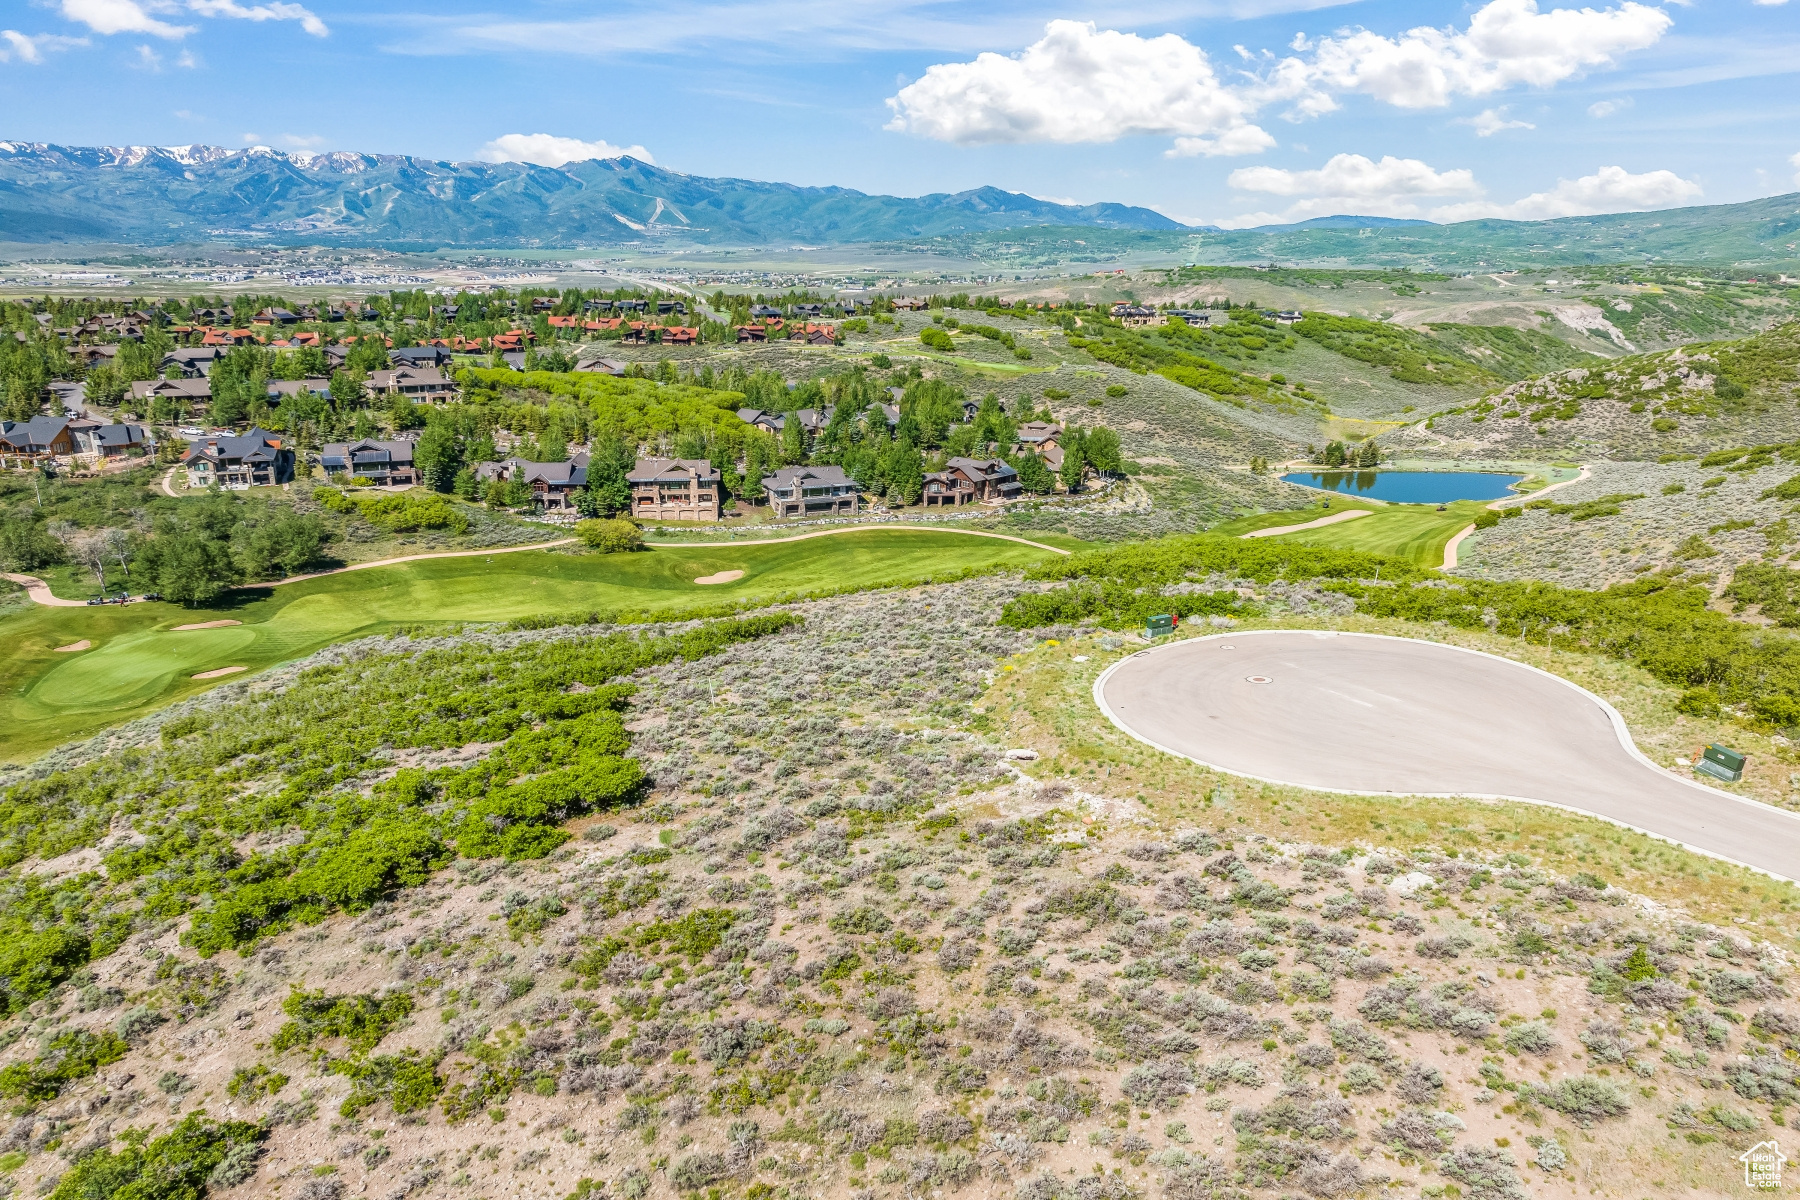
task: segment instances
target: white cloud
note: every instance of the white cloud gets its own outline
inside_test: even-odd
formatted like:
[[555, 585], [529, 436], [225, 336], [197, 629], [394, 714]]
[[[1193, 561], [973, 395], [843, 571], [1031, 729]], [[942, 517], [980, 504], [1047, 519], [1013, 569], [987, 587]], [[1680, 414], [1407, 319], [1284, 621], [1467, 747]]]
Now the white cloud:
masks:
[[[155, 18], [136, 0], [61, 0], [61, 11], [66, 18], [86, 25], [95, 32], [104, 35], [123, 33], [141, 33], [175, 41], [195, 31], [196, 27], [171, 24]], [[167, 11], [161, 4], [152, 6], [159, 11]]]
[[1349, 200], [1370, 201], [1394, 197], [1437, 196], [1480, 192], [1471, 170], [1460, 168], [1439, 172], [1420, 160], [1385, 156], [1378, 162], [1358, 154], [1337, 154], [1318, 169], [1295, 171], [1265, 166], [1241, 168], [1230, 174], [1228, 182], [1233, 189], [1285, 196], [1317, 196]]
[[88, 39], [49, 34], [27, 35], [15, 30], [0, 30], [0, 62], [7, 62], [15, 59], [23, 63], [38, 64], [44, 61], [44, 53], [48, 51], [58, 51], [89, 44]]
[[1795, 183], [1797, 187], [1800, 187], [1800, 153], [1797, 153], [1789, 158], [1789, 164], [1796, 168]]
[[1625, 97], [1598, 101], [1588, 107], [1587, 112], [1590, 117], [1597, 119], [1601, 119], [1632, 107], [1634, 102], [1632, 97]]
[[99, 34], [138, 33], [177, 41], [198, 30], [198, 26], [174, 24], [158, 18], [183, 11], [204, 17], [246, 20], [254, 22], [277, 21], [297, 21], [307, 33], [321, 37], [328, 36], [329, 29], [314, 13], [300, 4], [275, 0], [269, 3], [243, 5], [234, 0], [60, 0], [61, 13], [69, 20], [80, 22]]
[[656, 161], [642, 145], [619, 147], [603, 140], [591, 141], [539, 133], [535, 134], [506, 134], [486, 144], [479, 157], [487, 162], [520, 162], [556, 168], [573, 161], [630, 157], [651, 165]]
[[255, 22], [274, 21], [298, 21], [305, 32], [318, 37], [328, 36], [329, 29], [314, 13], [299, 4], [279, 2], [243, 6], [232, 0], [187, 0], [187, 8], [198, 15], [247, 20]]
[[1151, 38], [1097, 28], [1092, 22], [1051, 20], [1042, 38], [1014, 56], [983, 52], [970, 62], [939, 64], [887, 101], [895, 116], [886, 128], [963, 145], [1040, 142], [1065, 144], [1107, 142], [1134, 135], [1175, 136], [1174, 156], [1251, 154], [1274, 144], [1273, 138], [1248, 122], [1253, 103], [1221, 83], [1206, 53], [1173, 33]]
[[137, 66], [141, 69], [157, 72], [161, 72], [162, 62], [161, 55], [148, 44], [140, 44], [137, 48]]
[[326, 139], [319, 135], [297, 135], [284, 133], [279, 140], [286, 146], [296, 149], [312, 149], [324, 144]]
[[1442, 222], [1489, 218], [1516, 220], [1536, 220], [1627, 211], [1641, 211], [1680, 206], [1702, 196], [1702, 186], [1663, 169], [1635, 175], [1615, 165], [1575, 180], [1560, 180], [1554, 189], [1527, 196], [1508, 205], [1476, 200], [1433, 210], [1431, 218]]
[[1752, 3], [1758, 6], [1775, 7], [1784, 5], [1788, 0], [1752, 0]]
[[1557, 9], [1541, 13], [1535, 0], [1493, 0], [1475, 13], [1466, 31], [1420, 26], [1392, 39], [1366, 30], [1349, 31], [1311, 45], [1312, 57], [1298, 72], [1290, 68], [1280, 82], [1305, 113], [1329, 102], [1329, 92], [1359, 92], [1403, 108], [1442, 107], [1459, 95], [1484, 96], [1517, 85], [1547, 88], [1589, 69], [1614, 65], [1621, 55], [1654, 45], [1672, 25], [1672, 18], [1662, 9], [1629, 1], [1613, 9]]
[[1316, 170], [1290, 170], [1265, 166], [1241, 168], [1230, 174], [1228, 184], [1236, 190], [1295, 198], [1284, 211], [1248, 213], [1216, 222], [1230, 228], [1301, 220], [1312, 217], [1343, 214], [1415, 218], [1424, 216], [1421, 198], [1478, 195], [1483, 191], [1470, 170], [1461, 168], [1440, 171], [1419, 160], [1387, 156], [1378, 161], [1357, 154], [1338, 154]]
[[201, 64], [201, 60], [196, 53], [188, 49], [183, 49], [176, 59], [176, 66], [185, 69], [197, 69]]
[[1506, 118], [1508, 106], [1501, 106], [1483, 111], [1472, 118], [1463, 119], [1457, 123], [1470, 124], [1479, 137], [1488, 137], [1498, 132], [1509, 129], [1536, 129], [1535, 124], [1521, 120]]

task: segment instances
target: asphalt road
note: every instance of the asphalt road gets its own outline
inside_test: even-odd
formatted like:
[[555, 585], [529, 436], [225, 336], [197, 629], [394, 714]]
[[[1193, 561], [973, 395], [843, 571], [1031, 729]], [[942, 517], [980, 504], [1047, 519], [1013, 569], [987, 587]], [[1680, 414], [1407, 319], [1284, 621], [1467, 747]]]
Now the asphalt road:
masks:
[[1616, 712], [1598, 697], [1557, 677], [1511, 661], [1429, 642], [1364, 635], [1276, 631], [1217, 635], [1146, 650], [1114, 664], [1094, 685], [1095, 698], [1117, 727], [1159, 748], [1233, 774], [1315, 789], [1361, 794], [1462, 795], [1541, 802], [1595, 815], [1788, 880], [1800, 878], [1800, 817], [1668, 773], [1640, 756]]

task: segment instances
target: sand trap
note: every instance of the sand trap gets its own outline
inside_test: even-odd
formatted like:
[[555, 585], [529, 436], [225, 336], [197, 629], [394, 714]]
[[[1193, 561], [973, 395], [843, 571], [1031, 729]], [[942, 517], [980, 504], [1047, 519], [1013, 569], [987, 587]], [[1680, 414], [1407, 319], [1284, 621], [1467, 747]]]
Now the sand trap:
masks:
[[728, 583], [742, 578], [745, 574], [745, 570], [727, 570], [710, 575], [696, 578], [694, 582], [699, 585], [706, 585]]
[[174, 627], [175, 631], [190, 631], [240, 625], [241, 621], [229, 619], [223, 619], [206, 622], [187, 624]]
[[84, 639], [67, 645], [56, 647], [54, 652], [62, 653], [84, 651], [91, 648], [92, 644], [91, 640]]
[[[247, 666], [233, 665], [195, 674], [190, 678], [197, 679], [210, 679], [248, 670]], [[235, 624], [238, 622], [227, 622], [227, 624]]]

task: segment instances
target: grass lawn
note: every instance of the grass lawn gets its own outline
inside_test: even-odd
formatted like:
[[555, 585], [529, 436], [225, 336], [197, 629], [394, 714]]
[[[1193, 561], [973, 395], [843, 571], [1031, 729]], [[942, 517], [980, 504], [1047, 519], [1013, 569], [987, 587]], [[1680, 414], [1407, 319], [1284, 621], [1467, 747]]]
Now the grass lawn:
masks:
[[[1323, 502], [1316, 501], [1306, 508], [1274, 511], [1237, 518], [1209, 528], [1206, 532], [1230, 536], [1238, 536], [1263, 529], [1304, 524], [1326, 517], [1352, 510], [1379, 512], [1391, 506], [1351, 497], [1333, 496]], [[1358, 518], [1359, 523], [1369, 518]]]
[[1445, 544], [1458, 532], [1469, 525], [1486, 504], [1478, 501], [1458, 501], [1450, 503], [1442, 513], [1427, 505], [1388, 505], [1360, 519], [1277, 537], [1326, 547], [1356, 550], [1402, 558], [1424, 567], [1437, 568], [1443, 564]]
[[[775, 545], [664, 547], [637, 554], [597, 556], [531, 551], [480, 557], [446, 558], [350, 572], [275, 588], [238, 590], [205, 610], [165, 604], [11, 610], [0, 622], [0, 677], [8, 682], [0, 701], [0, 762], [18, 762], [61, 742], [136, 717], [168, 702], [246, 674], [197, 681], [192, 675], [232, 665], [257, 670], [302, 656], [327, 644], [419, 624], [500, 621], [531, 615], [627, 610], [660, 612], [817, 590], [898, 584], [986, 565], [1023, 566], [1049, 556], [1046, 551], [1016, 542], [939, 532], [869, 530]], [[701, 586], [694, 579], [736, 569], [745, 574], [731, 583]], [[223, 619], [240, 621], [236, 626], [176, 632], [174, 626]], [[85, 651], [57, 653], [55, 647], [91, 640]]]

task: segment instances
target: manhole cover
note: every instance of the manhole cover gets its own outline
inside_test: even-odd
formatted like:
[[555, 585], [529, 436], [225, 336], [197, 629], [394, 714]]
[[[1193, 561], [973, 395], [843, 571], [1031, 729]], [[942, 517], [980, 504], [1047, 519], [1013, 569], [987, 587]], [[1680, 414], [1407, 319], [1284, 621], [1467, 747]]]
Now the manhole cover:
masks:
[[1263, 685], [1271, 684], [1273, 682], [1271, 677], [1260, 675], [1253, 675], [1246, 677], [1247, 682], [1254, 684]]

